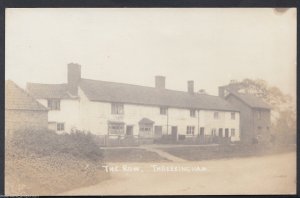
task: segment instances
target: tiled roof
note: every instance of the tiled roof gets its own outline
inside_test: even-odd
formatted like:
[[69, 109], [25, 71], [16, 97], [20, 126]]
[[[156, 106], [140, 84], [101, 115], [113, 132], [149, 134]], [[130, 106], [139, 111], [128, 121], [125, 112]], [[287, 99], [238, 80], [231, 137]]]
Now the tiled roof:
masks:
[[161, 106], [183, 108], [192, 108], [210, 110], [219, 110], [240, 111], [234, 107], [228, 102], [222, 98], [217, 96], [213, 96], [204, 94], [196, 94], [196, 93], [192, 95], [186, 92], [163, 89], [120, 83], [101, 81], [97, 80], [81, 79], [80, 83], [80, 87], [90, 100], [95, 101], [112, 102], [116, 102], [136, 104], [146, 105]]
[[[175, 107], [180, 108], [211, 110], [238, 111], [240, 111], [224, 99], [220, 97], [204, 94], [198, 94], [196, 93], [192, 95], [186, 92], [150, 87], [120, 83], [86, 79], [81, 79], [79, 85], [89, 100], [93, 101], [112, 102], [157, 106]], [[67, 84], [48, 84], [28, 83], [27, 88], [30, 94], [37, 98], [51, 98], [70, 99], [67, 88]]]
[[69, 94], [68, 93], [68, 88], [67, 84], [47, 84], [31, 83], [27, 83], [27, 89], [28, 91], [34, 98], [39, 99], [46, 98], [44, 99], [50, 98], [63, 99], [67, 99], [71, 98]]
[[26, 91], [16, 85], [13, 81], [9, 80], [6, 80], [5, 83], [5, 109], [8, 110], [28, 110], [43, 111], [47, 111], [46, 107], [45, 107], [28, 94]]
[[255, 96], [255, 95], [244, 93], [240, 93], [235, 90], [231, 89], [227, 89], [231, 94], [235, 96], [241, 100], [249, 106], [253, 108], [270, 109], [271, 109], [271, 106], [266, 103], [261, 99]]

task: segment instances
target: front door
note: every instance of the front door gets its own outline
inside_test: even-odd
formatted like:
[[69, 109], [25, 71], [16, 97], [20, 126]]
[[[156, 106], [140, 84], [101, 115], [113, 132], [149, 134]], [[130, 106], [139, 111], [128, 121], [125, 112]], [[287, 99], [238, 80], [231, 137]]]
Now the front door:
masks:
[[155, 126], [154, 129], [154, 136], [157, 137], [161, 137], [162, 135], [162, 126]]
[[126, 135], [128, 136], [132, 136], [133, 134], [133, 126], [126, 126]]
[[219, 137], [222, 138], [223, 136], [223, 129], [221, 128], [219, 128]]
[[173, 140], [177, 141], [177, 126], [172, 126], [171, 130], [171, 134], [173, 138]]
[[225, 130], [225, 137], [228, 138], [229, 136], [229, 129], [227, 127]]

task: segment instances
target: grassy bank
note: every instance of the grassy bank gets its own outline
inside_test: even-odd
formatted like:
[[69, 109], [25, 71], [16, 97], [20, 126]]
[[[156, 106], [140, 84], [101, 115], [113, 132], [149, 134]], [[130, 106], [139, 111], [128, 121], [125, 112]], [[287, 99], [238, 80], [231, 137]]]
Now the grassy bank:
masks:
[[52, 195], [76, 188], [95, 184], [100, 182], [109, 178], [109, 174], [104, 171], [103, 166], [103, 151], [94, 143], [92, 135], [79, 132], [71, 134], [63, 134], [59, 135], [51, 131], [38, 131], [24, 130], [16, 132], [12, 137], [6, 139], [5, 162], [5, 191], [6, 195]]
[[289, 152], [296, 151], [296, 146], [294, 145], [242, 145], [224, 145], [210, 146], [192, 147], [184, 146], [180, 147], [158, 148], [171, 154], [184, 159], [192, 161], [197, 161], [214, 159], [233, 158], [245, 157], [256, 156], [268, 155], [284, 153]]
[[104, 150], [104, 156], [103, 161], [106, 162], [166, 162], [170, 160], [164, 158], [153, 152], [147, 151], [143, 149], [135, 148], [117, 148], [109, 149], [109, 148]]

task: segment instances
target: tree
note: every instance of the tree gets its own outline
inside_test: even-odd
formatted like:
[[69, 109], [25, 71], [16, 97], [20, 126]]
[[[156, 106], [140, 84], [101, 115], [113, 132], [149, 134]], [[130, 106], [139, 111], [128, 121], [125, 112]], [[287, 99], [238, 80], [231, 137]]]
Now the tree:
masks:
[[251, 80], [253, 79], [245, 79], [239, 83], [239, 81], [231, 80], [229, 84], [230, 86], [234, 87], [236, 91], [245, 93], [252, 94], [260, 98], [271, 106], [272, 108], [271, 114], [272, 128], [274, 132], [296, 132], [296, 107], [295, 102], [291, 96], [283, 93], [279, 88], [274, 86], [270, 86], [267, 82], [261, 79]]

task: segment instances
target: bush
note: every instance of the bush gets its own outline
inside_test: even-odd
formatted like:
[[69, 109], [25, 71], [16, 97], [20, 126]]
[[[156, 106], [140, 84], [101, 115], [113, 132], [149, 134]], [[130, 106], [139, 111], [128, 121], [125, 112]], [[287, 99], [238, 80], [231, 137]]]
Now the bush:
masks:
[[104, 157], [102, 151], [97, 144], [94, 135], [80, 131], [71, 132], [70, 134], [66, 133], [62, 134], [58, 134], [53, 131], [47, 130], [41, 130], [23, 129], [25, 130], [16, 131], [13, 136], [9, 140], [8, 144], [16, 148], [35, 153], [35, 154], [43, 156], [48, 155], [65, 154], [69, 154], [73, 156], [78, 158], [91, 160], [96, 161], [100, 160]]

